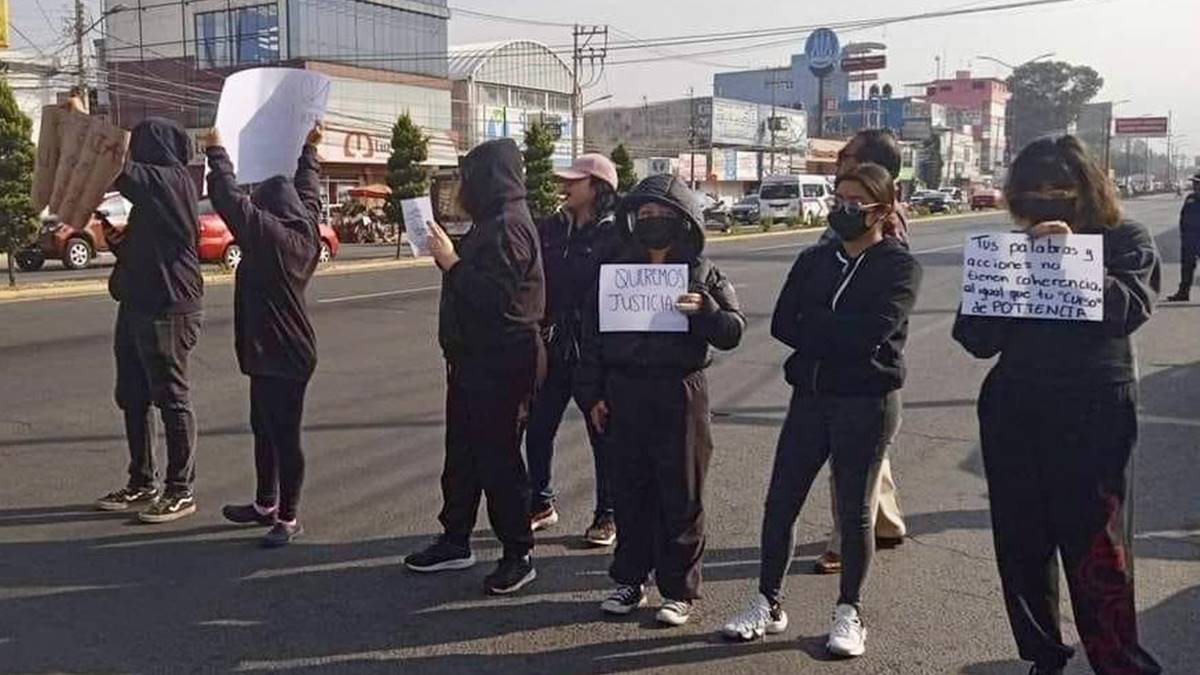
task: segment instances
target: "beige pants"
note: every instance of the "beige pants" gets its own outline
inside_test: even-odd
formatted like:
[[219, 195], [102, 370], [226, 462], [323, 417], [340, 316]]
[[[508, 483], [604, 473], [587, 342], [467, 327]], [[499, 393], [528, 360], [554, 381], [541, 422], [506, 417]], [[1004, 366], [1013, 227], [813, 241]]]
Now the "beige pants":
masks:
[[[885, 455], [880, 468], [878, 480], [871, 493], [871, 507], [875, 536], [879, 538], [898, 539], [905, 536], [906, 528], [897, 498], [895, 482], [891, 470], [889, 458]], [[830, 476], [830, 486], [831, 508], [835, 525], [826, 549], [829, 552], [840, 555], [841, 545], [840, 527], [838, 527], [837, 502], [833, 479], [831, 471]]]

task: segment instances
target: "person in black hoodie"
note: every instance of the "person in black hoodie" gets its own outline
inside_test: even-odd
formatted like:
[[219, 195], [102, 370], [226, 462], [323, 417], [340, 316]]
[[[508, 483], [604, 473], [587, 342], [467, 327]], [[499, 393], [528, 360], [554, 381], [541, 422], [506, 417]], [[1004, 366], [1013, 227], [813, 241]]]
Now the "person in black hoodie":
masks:
[[666, 625], [681, 625], [688, 620], [701, 583], [701, 564], [705, 547], [703, 493], [707, 469], [713, 449], [705, 369], [711, 364], [710, 346], [729, 351], [738, 345], [746, 325], [733, 286], [704, 254], [703, 218], [694, 193], [675, 176], [659, 175], [642, 180], [622, 201], [616, 218], [629, 242], [614, 262], [632, 264], [687, 264], [689, 292], [677, 299], [677, 309], [688, 317], [688, 332], [600, 332], [598, 287], [593, 289], [585, 307], [580, 362], [576, 375], [576, 394], [597, 429], [605, 434], [603, 450], [607, 455], [617, 528], [616, 550], [609, 572], [618, 586], [600, 606], [605, 613], [624, 615], [647, 603], [644, 586], [652, 571], [663, 600], [656, 619]]
[[254, 523], [273, 526], [262, 542], [269, 547], [284, 546], [303, 532], [296, 515], [306, 466], [300, 438], [305, 393], [317, 360], [315, 334], [306, 309], [305, 292], [317, 265], [320, 245], [317, 227], [321, 212], [318, 149], [323, 130], [318, 123], [306, 138], [294, 177], [274, 176], [259, 184], [249, 196], [239, 189], [233, 166], [215, 128], [204, 138], [209, 167], [208, 189], [214, 208], [231, 230], [244, 255], [235, 272], [235, 345], [240, 368], [251, 379], [250, 406], [257, 480], [256, 498], [249, 504], [224, 506], [224, 518], [239, 524]]
[[1192, 194], [1188, 195], [1181, 210], [1179, 221], [1179, 228], [1181, 240], [1181, 277], [1178, 291], [1165, 299], [1170, 302], [1190, 302], [1191, 289], [1194, 283], [1195, 271], [1200, 254], [1200, 172], [1191, 178]]
[[[118, 259], [109, 280], [109, 292], [118, 303], [114, 345], [117, 379], [114, 398], [123, 412], [130, 457], [128, 485], [99, 499], [96, 505], [100, 510], [119, 510], [150, 503], [138, 516], [142, 522], [164, 523], [190, 515], [196, 511], [194, 491], [197, 426], [189, 395], [188, 362], [202, 328], [203, 283], [197, 250], [198, 237], [197, 190], [187, 168], [191, 152], [191, 140], [178, 124], [162, 118], [148, 118], [132, 129], [127, 162], [115, 186], [133, 205], [127, 225], [119, 234], [108, 227], [104, 236]], [[158, 407], [165, 431], [168, 461], [163, 492], [158, 491], [153, 445], [154, 427], [150, 406]]]
[[[534, 532], [558, 523], [554, 491], [550, 483], [555, 437], [573, 393], [573, 375], [578, 358], [583, 306], [598, 277], [600, 264], [615, 255], [621, 245], [613, 213], [618, 201], [616, 168], [608, 158], [598, 154], [583, 154], [567, 170], [555, 172], [561, 181], [565, 202], [562, 210], [538, 223], [546, 281], [546, 316], [541, 325], [548, 356], [547, 376], [532, 405], [526, 437], [526, 452], [533, 495], [531, 521]], [[615, 541], [616, 531], [605, 455], [602, 449], [602, 436], [586, 418], [588, 411], [577, 401], [584, 416], [595, 467], [595, 505], [592, 523], [584, 533], [585, 542], [595, 546], [609, 546]]]
[[438, 337], [447, 362], [446, 457], [442, 478], [443, 506], [439, 519], [445, 531], [431, 546], [405, 557], [405, 565], [413, 571], [426, 572], [469, 568], [476, 562], [469, 543], [482, 493], [486, 495], [490, 525], [504, 547], [497, 569], [484, 580], [487, 593], [512, 594], [537, 577], [529, 555], [534, 543], [529, 516], [530, 488], [520, 447], [530, 403], [546, 368], [546, 354], [538, 329], [545, 307], [543, 269], [538, 234], [527, 207], [521, 151], [513, 140], [505, 139], [481, 143], [462, 159], [462, 205], [474, 224], [457, 249], [438, 223], [430, 223], [430, 249], [443, 275]]
[[826, 649], [845, 658], [864, 654], [866, 631], [862, 618], [861, 593], [874, 551], [872, 494], [884, 455], [899, 423], [900, 391], [905, 379], [903, 352], [908, 333], [908, 319], [916, 300], [923, 269], [900, 240], [883, 233], [895, 207], [895, 185], [888, 170], [867, 162], [837, 177], [835, 205], [828, 219], [839, 238], [802, 250], [786, 279], [773, 315], [771, 335], [794, 350], [783, 368], [793, 394], [779, 439], [762, 522], [759, 594], [723, 627], [722, 634], [732, 639], [748, 640], [785, 630], [789, 621], [781, 605], [783, 580], [792, 557], [794, 523], [822, 466], [830, 460], [835, 484], [843, 573]]
[[1034, 238], [1055, 234], [1095, 234], [1103, 236], [1104, 277], [1104, 319], [1096, 322], [958, 316], [952, 336], [975, 358], [1000, 358], [982, 385], [978, 405], [981, 445], [988, 490], [996, 555], [1006, 607], [1021, 659], [1033, 662], [1034, 675], [1060, 674], [1075, 650], [1064, 644], [1059, 624], [1058, 555], [1068, 583], [1078, 631], [1093, 670], [1100, 675], [1157, 674], [1162, 669], [1139, 644], [1134, 593], [1132, 518], [1133, 453], [1137, 436], [1137, 368], [1131, 335], [1150, 318], [1161, 284], [1161, 262], [1152, 238], [1143, 226], [1123, 219], [1111, 182], [1074, 136], [1038, 140], [1021, 151], [1010, 170], [1004, 198], [1014, 218]]

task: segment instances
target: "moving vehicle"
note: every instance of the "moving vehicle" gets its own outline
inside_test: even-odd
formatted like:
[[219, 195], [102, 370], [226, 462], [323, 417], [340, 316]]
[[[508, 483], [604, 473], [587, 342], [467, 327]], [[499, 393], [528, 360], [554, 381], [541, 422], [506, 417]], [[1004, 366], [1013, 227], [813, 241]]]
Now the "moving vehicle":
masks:
[[999, 208], [1001, 204], [1001, 195], [1000, 191], [994, 188], [978, 188], [972, 194], [970, 201], [970, 209], [975, 210], [992, 209]]
[[751, 194], [744, 197], [736, 203], [730, 209], [730, 215], [735, 222], [750, 224], [757, 222], [760, 218], [761, 212], [761, 203], [759, 195], [755, 194]]
[[702, 209], [705, 228], [727, 231], [733, 226], [733, 220], [729, 206], [726, 201], [707, 194], [698, 194]]
[[[230, 269], [235, 269], [242, 259], [242, 253], [227, 225], [213, 207], [210, 200], [206, 198], [201, 200], [198, 206], [200, 233], [198, 251], [201, 262], [218, 262]], [[337, 256], [340, 247], [340, 243], [336, 233], [327, 222], [321, 221], [318, 227], [321, 244], [319, 263], [325, 263]]]
[[953, 199], [952, 196], [944, 192], [932, 190], [922, 190], [915, 193], [910, 200], [910, 204], [916, 207], [924, 207], [931, 213], [955, 213], [961, 210], [961, 204]]
[[759, 193], [761, 218], [788, 219], [826, 216], [829, 211], [829, 201], [835, 192], [827, 177], [816, 175], [778, 175], [764, 177]]
[[[36, 271], [42, 268], [48, 259], [61, 259], [64, 267], [70, 270], [79, 270], [88, 267], [97, 254], [109, 250], [104, 236], [101, 220], [94, 215], [85, 225], [80, 226], [62, 222], [54, 214], [43, 217], [36, 242], [14, 254], [14, 261], [22, 271]], [[117, 192], [107, 193], [97, 212], [104, 213], [111, 224], [119, 229], [126, 225], [131, 204]]]

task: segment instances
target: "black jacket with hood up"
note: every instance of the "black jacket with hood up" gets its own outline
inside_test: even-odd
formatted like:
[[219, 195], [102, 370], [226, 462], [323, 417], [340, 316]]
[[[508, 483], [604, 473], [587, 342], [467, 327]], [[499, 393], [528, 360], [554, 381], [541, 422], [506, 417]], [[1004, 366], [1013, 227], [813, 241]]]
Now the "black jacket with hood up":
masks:
[[525, 368], [530, 363], [528, 347], [535, 345], [539, 338], [539, 324], [544, 314], [545, 301], [543, 269], [538, 234], [527, 206], [522, 154], [511, 138], [482, 143], [464, 157], [461, 164], [463, 203], [473, 220], [473, 226], [456, 248], [460, 261], [444, 274], [439, 313], [439, 339], [446, 361], [456, 365], [469, 365], [496, 372], [508, 372], [510, 367]]
[[982, 358], [1000, 357], [992, 373], [1006, 379], [1063, 387], [1086, 387], [1134, 382], [1137, 378], [1136, 359], [1131, 335], [1150, 319], [1161, 285], [1161, 261], [1153, 238], [1141, 224], [1128, 221], [1103, 232], [1104, 256], [1104, 317], [1102, 322], [1013, 319], [958, 315], [952, 335], [971, 355]]
[[115, 300], [141, 313], [155, 316], [196, 312], [202, 309], [203, 283], [197, 249], [199, 234], [197, 207], [198, 193], [187, 167], [191, 154], [191, 140], [179, 125], [167, 119], [148, 118], [132, 129], [128, 160], [115, 185], [122, 195], [133, 204], [127, 225], [119, 239], [109, 241], [118, 260], [109, 279], [109, 292]]
[[685, 229], [683, 237], [672, 245], [665, 263], [686, 263], [689, 268], [689, 292], [704, 296], [703, 311], [689, 317], [689, 331], [684, 333], [624, 332], [600, 333], [599, 328], [599, 288], [593, 284], [584, 309], [580, 363], [576, 370], [576, 395], [585, 410], [589, 410], [599, 401], [606, 399], [606, 375], [616, 372], [637, 377], [683, 377], [711, 365], [710, 346], [723, 350], [733, 350], [740, 342], [746, 323], [733, 286], [714, 264], [703, 255], [704, 243], [703, 217], [698, 202], [685, 183], [670, 174], [646, 178], [625, 196], [617, 213], [618, 232], [622, 235], [624, 246], [612, 263], [642, 264], [650, 262], [648, 251], [634, 240], [628, 225], [642, 203], [655, 202], [670, 206], [684, 215]]
[[899, 239], [887, 235], [882, 241], [851, 259], [846, 256], [840, 241], [818, 244], [802, 251], [791, 269], [775, 308], [771, 329], [772, 335], [795, 351], [785, 364], [786, 379], [799, 393], [844, 396], [880, 396], [902, 387], [906, 375], [903, 354], [908, 332], [908, 319], [917, 298], [923, 269]]
[[235, 344], [241, 371], [247, 375], [305, 381], [312, 375], [317, 359], [315, 334], [307, 313], [305, 292], [317, 265], [320, 246], [318, 231], [320, 204], [319, 164], [315, 147], [307, 144], [303, 149], [294, 178], [275, 176], [258, 185], [249, 197], [239, 189], [232, 164], [223, 147], [209, 147], [206, 151], [209, 163], [208, 190], [214, 207], [229, 227], [242, 251], [242, 259], [237, 268], [235, 286]]

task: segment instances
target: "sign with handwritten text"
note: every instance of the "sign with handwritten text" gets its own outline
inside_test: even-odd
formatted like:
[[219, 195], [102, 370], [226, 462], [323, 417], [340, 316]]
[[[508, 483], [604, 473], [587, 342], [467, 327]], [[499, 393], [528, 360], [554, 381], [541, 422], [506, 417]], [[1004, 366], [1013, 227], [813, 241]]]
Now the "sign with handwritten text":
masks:
[[689, 273], [687, 264], [606, 264], [601, 266], [599, 289], [599, 314], [600, 332], [687, 332], [689, 328], [688, 318], [677, 310], [676, 300], [688, 292]]
[[968, 234], [965, 245], [962, 285], [962, 313], [975, 316], [1098, 322], [1104, 319], [1104, 290], [1103, 239], [1101, 235], [1058, 235], [1034, 239], [1023, 233], [996, 233], [992, 234]]

